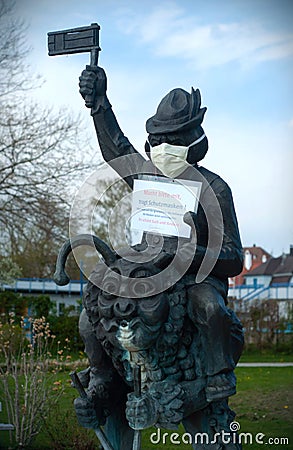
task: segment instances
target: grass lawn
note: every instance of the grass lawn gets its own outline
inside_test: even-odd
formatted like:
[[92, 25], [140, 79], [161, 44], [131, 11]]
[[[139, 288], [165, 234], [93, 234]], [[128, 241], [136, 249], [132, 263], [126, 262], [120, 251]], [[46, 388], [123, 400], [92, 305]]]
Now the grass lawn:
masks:
[[293, 362], [293, 353], [285, 352], [273, 352], [270, 350], [264, 350], [260, 352], [259, 350], [247, 350], [249, 351], [244, 351], [244, 352], [241, 357], [240, 362]]
[[[270, 444], [265, 445], [265, 449], [293, 448], [292, 417], [293, 367], [248, 368], [236, 368], [236, 373], [238, 380], [238, 392], [230, 401], [231, 408], [237, 412], [236, 420], [241, 424], [240, 432], [252, 434], [254, 440], [257, 433], [264, 433], [263, 442], [268, 442], [269, 438], [290, 438], [290, 445]], [[58, 410], [54, 411], [46, 423], [46, 427], [30, 446], [30, 450], [68, 449], [90, 450], [99, 448], [96, 437], [92, 431], [83, 430], [78, 426], [74, 415], [72, 403], [76, 395], [76, 391], [69, 386], [67, 373], [62, 373], [59, 378], [66, 386], [64, 394], [61, 399]], [[142, 450], [149, 450], [158, 449], [175, 450], [179, 448], [190, 449], [190, 445], [172, 445], [168, 439], [165, 445], [161, 444], [155, 445], [150, 442], [150, 434], [156, 430], [152, 429], [143, 432]], [[0, 449], [9, 449], [8, 438], [8, 433], [1, 431], [0, 436]], [[264, 446], [254, 442], [243, 446], [244, 449], [257, 450]], [[4, 412], [0, 416], [0, 421], [5, 421]]]
[[[230, 401], [230, 407], [237, 412], [236, 420], [240, 423], [241, 427], [240, 432], [247, 432], [255, 434], [260, 433], [265, 434], [264, 442], [268, 442], [269, 437], [275, 438], [288, 437], [292, 445], [283, 448], [292, 448], [293, 438], [292, 416], [293, 384], [293, 367], [272, 367], [266, 368], [264, 367], [256, 368], [240, 368], [236, 369], [236, 373], [238, 382], [238, 392]], [[255, 450], [261, 448], [261, 444], [255, 444], [244, 447]], [[281, 446], [267, 444], [265, 448], [281, 448]]]

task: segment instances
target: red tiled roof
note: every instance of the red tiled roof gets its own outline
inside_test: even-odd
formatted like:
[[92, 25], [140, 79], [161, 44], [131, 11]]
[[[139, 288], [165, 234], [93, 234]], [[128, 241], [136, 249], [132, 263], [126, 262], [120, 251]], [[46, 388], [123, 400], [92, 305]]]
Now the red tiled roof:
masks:
[[267, 258], [271, 258], [271, 254], [270, 254], [261, 247], [255, 246], [255, 245], [251, 247], [244, 247], [243, 250], [245, 252], [247, 250], [254, 256], [258, 259], [261, 259], [263, 255], [267, 256]]

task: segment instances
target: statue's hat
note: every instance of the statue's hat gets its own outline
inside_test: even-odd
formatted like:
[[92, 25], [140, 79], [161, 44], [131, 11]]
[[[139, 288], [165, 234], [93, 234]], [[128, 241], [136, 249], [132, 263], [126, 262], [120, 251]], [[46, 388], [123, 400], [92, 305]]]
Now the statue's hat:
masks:
[[191, 87], [191, 94], [181, 88], [177, 88], [170, 91], [161, 101], [157, 109], [156, 114], [147, 120], [146, 125], [146, 131], [150, 134], [161, 134], [185, 131], [200, 126], [207, 108], [201, 108], [201, 97], [199, 89], [195, 90]]

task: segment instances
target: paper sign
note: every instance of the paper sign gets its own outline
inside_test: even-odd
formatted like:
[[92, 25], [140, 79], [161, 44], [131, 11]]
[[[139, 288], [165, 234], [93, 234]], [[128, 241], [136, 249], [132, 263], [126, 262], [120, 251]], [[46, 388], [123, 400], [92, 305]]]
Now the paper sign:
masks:
[[188, 211], [196, 212], [198, 205], [200, 192], [202, 183], [188, 180], [172, 180], [163, 178], [148, 176], [148, 179], [144, 179], [134, 180], [134, 184], [132, 206], [131, 229], [150, 232], [165, 235], [190, 238], [191, 227], [183, 222], [183, 216]]

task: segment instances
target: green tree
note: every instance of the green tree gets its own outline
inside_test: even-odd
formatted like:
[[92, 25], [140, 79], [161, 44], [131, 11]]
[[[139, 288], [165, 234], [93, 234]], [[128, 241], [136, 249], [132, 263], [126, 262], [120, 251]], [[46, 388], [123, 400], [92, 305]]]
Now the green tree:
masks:
[[22, 317], [26, 315], [28, 306], [28, 299], [20, 294], [12, 291], [2, 291], [0, 294], [0, 313], [2, 317], [4, 317], [6, 321], [8, 321], [10, 312], [15, 314], [15, 320], [19, 325]]
[[31, 309], [31, 315], [34, 317], [39, 318], [43, 317], [47, 319], [54, 306], [54, 302], [50, 299], [49, 295], [40, 295], [36, 296], [32, 296], [28, 298], [28, 302]]
[[65, 308], [61, 316], [52, 315], [48, 318], [52, 332], [56, 337], [56, 341], [60, 347], [69, 346], [71, 351], [77, 352], [83, 350], [84, 346], [80, 336], [78, 327], [79, 315], [77, 315], [74, 306], [70, 306]]
[[22, 273], [20, 267], [9, 257], [3, 258], [5, 257], [0, 257], [0, 289], [5, 284], [11, 284], [16, 278], [21, 276]]
[[44, 317], [46, 320], [49, 316], [49, 314], [54, 314], [54, 303], [48, 295], [40, 295], [36, 296], [30, 295], [25, 295], [15, 292], [7, 290], [0, 292], [0, 314], [5, 317], [7, 322], [9, 318], [11, 313], [13, 313], [17, 324], [21, 324], [22, 318], [27, 316], [29, 311], [30, 316], [36, 318], [40, 318]]

